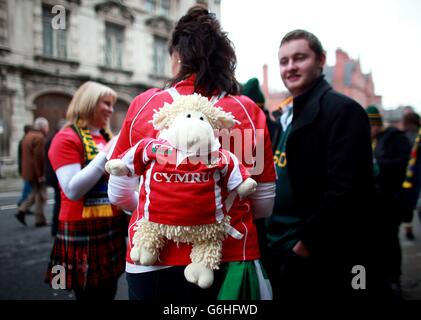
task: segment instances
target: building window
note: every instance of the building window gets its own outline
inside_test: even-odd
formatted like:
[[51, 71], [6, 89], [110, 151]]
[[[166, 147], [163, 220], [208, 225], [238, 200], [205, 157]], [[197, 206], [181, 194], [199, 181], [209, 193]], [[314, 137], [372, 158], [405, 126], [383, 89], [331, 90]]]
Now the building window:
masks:
[[0, 0], [0, 47], [8, 47], [8, 15], [7, 0]]
[[155, 13], [156, 4], [156, 0], [145, 0], [145, 8], [147, 12], [151, 13]]
[[167, 40], [163, 38], [159, 37], [155, 37], [154, 41], [153, 64], [154, 67], [153, 71], [155, 75], [160, 76], [165, 76], [168, 74], [169, 66], [169, 57], [167, 47]]
[[[10, 146], [11, 124], [11, 119], [12, 111], [10, 105], [10, 97], [7, 95], [0, 94], [0, 157], [5, 157], [10, 156], [9, 151]], [[1, 171], [0, 174], [1, 176]]]
[[170, 0], [160, 0], [159, 13], [161, 15], [165, 16], [169, 16], [170, 14]]
[[145, 0], [145, 8], [147, 12], [164, 16], [169, 16], [170, 14], [171, 4], [171, 0]]
[[106, 36], [105, 61], [106, 66], [108, 66], [112, 68], [116, 68], [121, 69], [123, 65], [124, 39], [124, 27], [110, 23], [106, 23], [106, 28], [105, 32]]
[[[42, 9], [43, 33], [43, 54], [47, 56], [61, 58], [67, 58], [67, 31], [68, 25], [66, 25], [66, 29], [53, 29], [52, 22], [54, 15], [51, 11], [51, 6], [43, 6]], [[66, 21], [69, 21], [68, 16], [66, 11]]]

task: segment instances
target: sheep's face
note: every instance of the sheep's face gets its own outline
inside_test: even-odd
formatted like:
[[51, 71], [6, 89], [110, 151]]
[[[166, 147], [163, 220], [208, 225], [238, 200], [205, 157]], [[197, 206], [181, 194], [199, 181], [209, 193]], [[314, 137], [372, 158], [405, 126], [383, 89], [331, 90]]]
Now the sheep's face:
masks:
[[171, 104], [165, 102], [163, 107], [158, 110], [153, 110], [155, 112], [151, 121], [155, 130], [160, 131], [168, 129], [176, 117], [183, 116], [191, 118], [195, 118], [199, 120], [209, 122], [214, 129], [222, 129], [224, 128], [229, 129], [233, 127], [235, 123], [239, 123], [230, 112], [226, 112], [220, 107], [215, 107], [207, 98], [195, 93], [191, 95], [181, 95], [175, 98]]
[[173, 146], [180, 150], [190, 153], [205, 155], [216, 149], [219, 145], [218, 139], [216, 138], [214, 130], [205, 115], [198, 111], [184, 111], [177, 115], [169, 127], [160, 136], [170, 141]]
[[184, 112], [180, 112], [180, 113], [176, 118], [176, 119], [181, 118], [191, 119], [195, 119], [209, 123], [209, 121], [205, 115], [202, 112], [198, 111], [182, 111]]
[[160, 132], [159, 136], [164, 139], [168, 140], [174, 147], [185, 152], [189, 155], [193, 154], [198, 155], [206, 155], [213, 151], [216, 151], [220, 146], [215, 130], [224, 129], [222, 128], [230, 129], [238, 122], [230, 112], [226, 112], [220, 107], [216, 107], [207, 98], [195, 93], [190, 95], [181, 95], [175, 98], [171, 104], [165, 102], [163, 107], [158, 110], [154, 110], [155, 112], [151, 121], [155, 130]]

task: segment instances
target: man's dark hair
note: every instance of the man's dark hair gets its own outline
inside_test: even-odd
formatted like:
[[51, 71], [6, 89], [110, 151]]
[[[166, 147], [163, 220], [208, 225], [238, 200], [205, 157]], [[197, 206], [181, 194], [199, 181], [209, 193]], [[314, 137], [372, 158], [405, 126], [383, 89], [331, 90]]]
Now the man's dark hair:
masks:
[[404, 125], [412, 125], [418, 127], [420, 127], [421, 125], [421, 121], [420, 117], [417, 113], [411, 112], [404, 115], [402, 120]]
[[174, 50], [179, 53], [181, 62], [179, 73], [167, 82], [171, 86], [193, 74], [196, 76], [194, 85], [195, 91], [204, 95], [209, 96], [213, 95], [224, 90], [228, 94], [239, 94], [240, 86], [234, 75], [236, 64], [236, 57], [234, 49], [231, 42], [228, 38], [226, 33], [221, 30], [220, 24], [215, 15], [202, 6], [196, 5], [191, 8], [177, 23], [171, 37], [169, 44], [169, 51], [171, 55]]
[[319, 39], [312, 33], [305, 30], [300, 29], [296, 29], [286, 34], [281, 41], [280, 46], [284, 45], [283, 44], [292, 40], [303, 39], [307, 40], [310, 48], [313, 52], [315, 52], [317, 58], [320, 59], [321, 57], [325, 52]]
[[27, 125], [29, 124], [25, 125], [24, 126], [24, 134], [27, 134], [31, 129], [32, 131], [32, 125]]

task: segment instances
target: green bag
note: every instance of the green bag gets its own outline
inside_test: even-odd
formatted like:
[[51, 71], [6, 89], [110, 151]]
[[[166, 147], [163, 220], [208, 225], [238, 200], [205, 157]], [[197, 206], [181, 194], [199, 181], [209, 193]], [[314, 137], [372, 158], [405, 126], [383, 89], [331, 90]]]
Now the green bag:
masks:
[[224, 280], [219, 292], [217, 299], [220, 300], [272, 300], [272, 289], [269, 280], [265, 271], [259, 260], [254, 260], [250, 261], [230, 262], [221, 265], [221, 268], [224, 274]]

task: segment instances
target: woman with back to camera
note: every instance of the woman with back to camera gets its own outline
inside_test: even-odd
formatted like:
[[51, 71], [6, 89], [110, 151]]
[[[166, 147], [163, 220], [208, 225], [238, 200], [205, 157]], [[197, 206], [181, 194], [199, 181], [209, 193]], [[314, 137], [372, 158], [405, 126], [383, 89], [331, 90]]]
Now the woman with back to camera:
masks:
[[106, 155], [112, 144], [108, 131], [109, 123], [117, 97], [116, 92], [107, 86], [90, 81], [83, 84], [75, 93], [69, 105], [66, 117], [68, 121], [64, 128], [57, 133], [53, 139], [48, 154], [52, 166], [57, 176], [61, 190], [61, 203], [58, 229], [46, 277], [51, 285], [57, 271], [53, 266], [61, 266], [65, 268], [66, 281], [65, 288], [74, 290], [77, 300], [112, 300], [116, 294], [118, 277], [124, 272], [124, 257], [126, 246], [125, 242], [126, 230], [125, 215], [109, 202], [107, 191], [108, 183], [104, 167], [106, 160]]
[[[142, 93], [133, 100], [125, 118], [112, 158], [116, 158], [142, 139], [148, 137], [156, 137], [158, 133], [148, 121], [152, 118], [155, 109], [162, 107], [165, 102], [170, 103], [178, 96], [196, 93], [206, 96], [225, 111], [231, 112], [239, 122], [233, 129], [240, 132], [241, 140], [236, 148], [231, 144], [230, 149], [243, 163], [258, 183], [257, 191], [248, 199], [241, 201], [236, 198], [229, 212], [232, 226], [244, 235], [241, 240], [230, 236], [223, 242], [223, 254], [221, 268], [215, 272], [215, 281], [209, 289], [202, 289], [186, 280], [183, 273], [185, 266], [190, 263], [191, 246], [167, 241], [160, 254], [158, 262], [152, 266], [135, 265], [127, 253], [126, 262], [126, 271], [130, 299], [180, 299], [189, 301], [223, 299], [271, 299], [270, 286], [266, 286], [264, 290], [259, 290], [259, 284], [267, 284], [264, 279], [259, 259], [259, 249], [256, 230], [252, 220], [270, 215], [272, 211], [275, 182], [271, 144], [266, 125], [265, 115], [255, 103], [247, 97], [239, 95], [239, 84], [235, 78], [236, 56], [231, 43], [226, 34], [221, 30], [220, 25], [214, 14], [200, 6], [194, 6], [177, 23], [170, 39], [169, 48], [173, 78], [169, 80], [167, 89], [154, 88]], [[110, 176], [109, 199], [117, 205], [134, 212], [129, 225], [129, 239], [128, 252], [130, 252], [135, 223], [142, 217], [141, 210], [137, 208], [138, 198], [135, 190], [137, 182], [135, 178]], [[247, 156], [251, 157], [247, 150], [258, 151], [252, 161], [244, 161]]]

